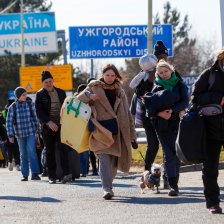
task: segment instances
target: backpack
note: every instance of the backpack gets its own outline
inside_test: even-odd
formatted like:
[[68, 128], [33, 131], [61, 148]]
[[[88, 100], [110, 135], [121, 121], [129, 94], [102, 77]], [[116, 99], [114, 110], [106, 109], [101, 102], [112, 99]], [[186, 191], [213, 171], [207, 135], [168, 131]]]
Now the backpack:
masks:
[[[13, 102], [12, 104], [14, 119], [14, 125], [16, 125], [16, 119], [17, 115], [16, 108], [16, 102]], [[27, 105], [28, 104], [31, 116], [32, 117], [34, 117], [32, 107], [32, 101], [27, 101]]]

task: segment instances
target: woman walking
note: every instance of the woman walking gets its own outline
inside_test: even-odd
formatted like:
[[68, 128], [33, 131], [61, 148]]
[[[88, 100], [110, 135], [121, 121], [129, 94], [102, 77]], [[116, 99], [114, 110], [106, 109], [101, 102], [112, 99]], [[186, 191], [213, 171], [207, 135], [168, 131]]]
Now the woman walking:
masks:
[[103, 69], [101, 78], [98, 80], [94, 80], [89, 83], [84, 91], [79, 94], [78, 97], [82, 101], [90, 104], [92, 109], [91, 121], [93, 125], [93, 131], [90, 136], [89, 142], [90, 150], [99, 156], [99, 174], [101, 178], [103, 190], [104, 190], [103, 198], [107, 200], [111, 199], [114, 195], [112, 183], [116, 175], [118, 169], [124, 172], [128, 172], [131, 164], [131, 144], [137, 144], [135, 130], [132, 118], [129, 109], [127, 98], [124, 91], [121, 86], [121, 77], [116, 67], [112, 64], [108, 64]]

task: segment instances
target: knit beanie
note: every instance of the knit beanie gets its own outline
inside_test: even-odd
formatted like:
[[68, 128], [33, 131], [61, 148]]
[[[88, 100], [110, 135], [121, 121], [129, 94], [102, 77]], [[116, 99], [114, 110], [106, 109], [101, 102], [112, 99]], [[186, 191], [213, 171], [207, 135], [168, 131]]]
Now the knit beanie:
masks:
[[18, 100], [20, 98], [22, 94], [26, 92], [26, 88], [25, 90], [24, 88], [19, 86], [20, 87], [18, 87], [14, 90], [14, 94]]
[[41, 75], [41, 80], [42, 82], [47, 79], [49, 78], [53, 79], [53, 77], [49, 71], [43, 71]]
[[157, 56], [161, 55], [162, 54], [166, 54], [168, 57], [168, 51], [166, 47], [162, 41], [157, 41], [157, 42], [154, 46], [154, 55]]
[[87, 85], [85, 84], [80, 84], [77, 89], [77, 93], [79, 93], [85, 89]]

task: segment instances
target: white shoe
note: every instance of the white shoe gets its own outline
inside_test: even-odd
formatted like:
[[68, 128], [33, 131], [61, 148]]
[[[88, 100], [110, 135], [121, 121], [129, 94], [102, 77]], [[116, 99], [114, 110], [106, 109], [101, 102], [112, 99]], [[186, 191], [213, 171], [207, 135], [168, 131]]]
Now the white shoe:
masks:
[[19, 171], [21, 171], [20, 165], [17, 164], [16, 166], [16, 170]]
[[8, 163], [8, 167], [9, 171], [13, 171], [13, 163]]
[[112, 198], [113, 196], [114, 198], [114, 191], [113, 193], [112, 189], [107, 189], [109, 190], [104, 190], [103, 198], [106, 200], [111, 200]]

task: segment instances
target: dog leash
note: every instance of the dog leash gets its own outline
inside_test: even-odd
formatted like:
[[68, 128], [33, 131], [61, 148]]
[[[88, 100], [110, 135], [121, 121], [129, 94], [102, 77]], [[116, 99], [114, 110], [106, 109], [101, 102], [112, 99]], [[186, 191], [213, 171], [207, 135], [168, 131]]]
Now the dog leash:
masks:
[[137, 151], [140, 153], [140, 154], [145, 164], [146, 164], [145, 160], [140, 150]]

